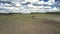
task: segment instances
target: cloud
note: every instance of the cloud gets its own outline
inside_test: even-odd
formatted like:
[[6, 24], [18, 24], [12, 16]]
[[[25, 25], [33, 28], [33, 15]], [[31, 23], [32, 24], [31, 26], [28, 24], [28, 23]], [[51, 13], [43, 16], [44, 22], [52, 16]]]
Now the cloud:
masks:
[[24, 1], [33, 3], [39, 1], [37, 0], [26, 0]]
[[58, 1], [54, 4], [56, 4], [56, 7], [60, 8], [60, 1]]
[[[19, 0], [16, 0], [14, 1], [14, 0], [11, 1], [15, 2], [15, 4], [16, 6], [22, 6], [18, 8], [18, 7], [10, 7], [10, 8], [9, 7], [6, 8], [4, 8], [7, 9], [7, 10], [10, 9], [11, 11], [10, 12], [12, 11], [12, 12], [31, 13], [31, 12], [47, 12], [47, 11], [58, 11], [59, 9], [55, 7], [53, 8], [51, 7], [51, 5], [54, 5], [54, 3], [53, 2], [51, 3], [51, 1], [44, 2], [44, 1], [38, 1], [38, 0], [25, 0], [25, 1], [21, 1], [21, 4], [20, 3], [18, 3]], [[34, 5], [36, 5], [34, 6]], [[17, 2], [16, 1], [17, 1]], [[60, 5], [60, 4], [59, 5]], [[45, 6], [46, 5], [46, 6]], [[50, 6], [49, 5], [50, 5]], [[21, 9], [21, 10], [20, 10]], [[4, 12], [4, 11], [3, 12]], [[6, 12], [6, 11], [5, 12]]]
[[44, 4], [44, 1], [38, 1], [37, 4]]
[[16, 1], [16, 6], [21, 6], [21, 4], [17, 2]]

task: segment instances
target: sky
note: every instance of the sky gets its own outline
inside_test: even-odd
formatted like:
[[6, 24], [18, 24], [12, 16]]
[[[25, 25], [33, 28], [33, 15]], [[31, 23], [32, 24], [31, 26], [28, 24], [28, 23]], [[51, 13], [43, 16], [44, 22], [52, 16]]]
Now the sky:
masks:
[[[46, 2], [49, 0], [44, 0]], [[60, 0], [54, 0], [56, 1], [60, 1]]]
[[[28, 7], [27, 5], [22, 6], [23, 8], [26, 9], [26, 10], [23, 10], [23, 12], [27, 10], [27, 11], [30, 11], [28, 9], [25, 8]], [[54, 5], [53, 6], [51, 6], [53, 8], [53, 10], [55, 10], [56, 12], [57, 8]], [[20, 9], [20, 8], [16, 8], [12, 10], [18, 11], [16, 9]], [[38, 1], [37, 3], [42, 3], [43, 4], [44, 2], [40, 2]], [[45, 2], [48, 3], [47, 1], [49, 0], [44, 0]], [[9, 1], [14, 1], [14, 0], [9, 0]], [[60, 1], [60, 0], [55, 0], [55, 1]], [[36, 0], [32, 0], [32, 1], [36, 1]], [[15, 0], [16, 2], [17, 0]], [[32, 5], [30, 5], [31, 7]], [[39, 6], [42, 7], [42, 6]], [[49, 8], [48, 6], [47, 7]], [[39, 8], [39, 7], [36, 7]], [[19, 0], [18, 0], [19, 1]], [[30, 1], [30, 0], [29, 1]], [[41, 1], [41, 0], [40, 0]], [[50, 2], [51, 3], [51, 2]], [[27, 4], [27, 3], [26, 3]], [[48, 5], [49, 5], [49, 4]], [[10, 9], [10, 8], [9, 8]], [[49, 9], [50, 10], [50, 9]], [[44, 11], [45, 11], [45, 10]]]
[[[9, 0], [12, 1], [18, 1], [16, 0]], [[44, 0], [46, 2], [49, 0]], [[60, 0], [54, 0], [56, 1], [60, 1]], [[41, 1], [42, 0], [40, 0], [40, 1]]]

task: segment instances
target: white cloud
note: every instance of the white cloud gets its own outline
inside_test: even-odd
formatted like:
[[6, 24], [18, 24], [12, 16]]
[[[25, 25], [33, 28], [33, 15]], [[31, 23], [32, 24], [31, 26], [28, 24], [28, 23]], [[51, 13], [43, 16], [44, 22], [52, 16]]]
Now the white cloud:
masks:
[[44, 1], [37, 1], [37, 4], [44, 4]]
[[51, 6], [44, 6], [44, 8], [51, 9]]
[[28, 4], [28, 7], [35, 7], [31, 4]]
[[59, 11], [59, 9], [55, 7], [51, 10], [55, 11]]
[[16, 6], [20, 6], [22, 5], [18, 2], [16, 2]]
[[44, 2], [44, 4], [48, 4], [48, 2]]
[[[18, 2], [14, 1], [16, 2], [12, 2], [15, 3], [16, 6], [20, 6], [22, 7], [13, 7], [15, 8], [11, 7], [5, 7], [7, 10], [9, 9], [14, 11], [11, 12], [17, 12], [26, 13], [37, 12], [41, 12], [54, 11], [58, 11], [60, 9], [55, 8], [57, 7], [51, 8], [51, 6], [48, 6], [54, 4], [54, 0], [53, 0], [51, 4], [51, 0], [50, 0], [47, 2], [36, 0], [26, 0], [22, 2], [20, 3], [23, 3], [30, 2], [31, 4], [25, 5], [27, 6], [23, 6]], [[40, 4], [42, 4], [42, 6], [36, 6], [32, 5], [32, 3]], [[47, 6], [43, 6], [43, 3], [44, 4], [49, 5]], [[29, 7], [29, 9], [25, 9], [28, 7]], [[18, 1], [19, 1], [20, 0], [18, 0]], [[7, 4], [6, 3], [6, 5], [7, 5]], [[20, 11], [20, 9], [21, 9], [21, 10]], [[3, 12], [4, 12], [4, 11], [3, 10]], [[5, 10], [5, 12], [6, 12], [6, 11]]]
[[37, 0], [26, 0], [24, 1], [33, 3], [39, 1]]

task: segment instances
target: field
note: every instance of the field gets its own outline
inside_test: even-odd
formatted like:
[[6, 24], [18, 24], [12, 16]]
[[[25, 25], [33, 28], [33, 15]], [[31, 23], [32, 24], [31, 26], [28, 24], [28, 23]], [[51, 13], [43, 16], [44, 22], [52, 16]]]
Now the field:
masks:
[[[12, 15], [0, 15], [0, 34], [60, 34], [60, 15], [56, 15], [48, 14], [14, 14]], [[33, 16], [35, 17], [32, 17]]]

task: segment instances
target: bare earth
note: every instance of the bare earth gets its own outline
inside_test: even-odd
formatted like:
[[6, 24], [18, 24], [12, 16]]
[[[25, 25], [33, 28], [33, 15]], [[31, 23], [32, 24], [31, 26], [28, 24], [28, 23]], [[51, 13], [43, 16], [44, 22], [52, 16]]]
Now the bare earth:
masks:
[[[18, 15], [18, 16], [14, 15], [13, 16], [2, 16], [2, 17], [0, 17], [0, 34], [60, 34], [60, 21], [58, 20], [58, 21], [52, 19], [48, 19], [49, 17], [47, 17], [47, 16], [49, 16], [49, 15], [46, 16], [46, 15], [43, 17], [38, 15], [40, 18], [32, 18], [31, 15], [29, 15], [30, 16], [26, 15], [26, 16], [22, 15], [21, 16]], [[54, 17], [52, 16], [52, 18], [57, 18], [57, 17], [60, 17], [60, 16], [55, 17], [55, 16]], [[28, 16], [28, 17], [27, 16]], [[51, 17], [51, 16], [50, 16]], [[4, 17], [4, 18], [3, 17]], [[46, 18], [45, 18], [46, 17]], [[1, 18], [2, 18], [2, 19]], [[59, 18], [60, 19], [60, 18]], [[3, 21], [2, 20], [3, 20]]]

